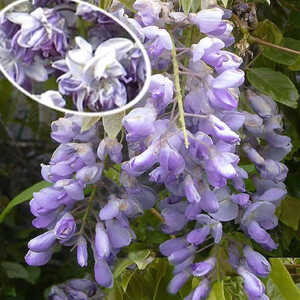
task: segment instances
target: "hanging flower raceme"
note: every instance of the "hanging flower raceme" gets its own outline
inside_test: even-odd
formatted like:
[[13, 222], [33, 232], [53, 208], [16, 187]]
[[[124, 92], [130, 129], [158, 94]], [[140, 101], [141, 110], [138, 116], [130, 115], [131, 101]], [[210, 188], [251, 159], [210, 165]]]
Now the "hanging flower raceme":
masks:
[[[114, 283], [114, 265], [123, 249], [135, 241], [137, 235], [131, 227], [131, 220], [150, 210], [162, 220], [161, 231], [169, 237], [159, 246], [159, 250], [175, 268], [167, 290], [174, 295], [193, 277], [200, 282], [185, 299], [190, 300], [207, 299], [214, 283], [221, 276], [219, 270], [224, 264], [243, 279], [245, 291], [250, 299], [268, 299], [260, 277], [267, 277], [271, 269], [267, 259], [251, 247], [251, 239], [270, 252], [278, 246], [271, 232], [279, 222], [274, 212], [287, 192], [283, 182], [288, 170], [281, 161], [291, 149], [290, 139], [282, 134], [281, 116], [274, 101], [249, 89], [245, 92], [249, 108], [248, 112], [239, 110], [239, 89], [244, 81], [244, 73], [241, 69], [242, 59], [228, 48], [234, 41], [228, 11], [216, 7], [185, 15], [175, 11], [173, 6], [157, 0], [134, 2], [135, 18], [130, 18], [124, 8], [115, 4], [113, 14], [135, 31], [148, 51], [155, 72], [143, 101], [124, 116], [122, 122], [124, 129], [120, 135], [102, 134], [98, 123], [83, 131], [84, 118], [68, 115], [52, 123], [51, 137], [60, 144], [48, 164], [42, 164], [42, 177], [53, 185], [34, 194], [30, 205], [34, 218], [33, 226], [47, 230], [29, 242], [26, 260], [29, 265], [43, 265], [49, 261], [57, 244], [77, 247], [77, 262], [82, 267], [88, 266], [88, 249], [92, 249], [95, 280], [103, 287], [112, 287]], [[75, 48], [66, 51], [65, 57], [54, 62], [53, 67], [60, 71], [59, 84], [60, 93], [66, 96], [71, 95], [79, 110], [120, 107], [126, 103], [130, 91], [125, 83], [140, 83], [143, 78], [140, 66], [140, 54], [133, 41], [122, 37], [115, 38], [104, 32], [111, 24], [108, 19], [81, 5], [76, 13], [96, 25], [88, 32], [94, 38], [87, 41], [78, 35]], [[204, 36], [188, 48], [183, 44], [182, 31], [196, 25]], [[250, 177], [244, 168], [245, 156], [256, 168], [255, 175]], [[255, 189], [249, 191], [245, 183], [247, 179], [252, 181]], [[117, 179], [107, 175], [107, 168], [118, 174]], [[178, 64], [178, 70], [170, 68], [172, 60]], [[176, 121], [185, 119], [185, 130]], [[237, 238], [238, 234], [243, 235], [243, 239]], [[238, 231], [236, 236], [231, 231]]]

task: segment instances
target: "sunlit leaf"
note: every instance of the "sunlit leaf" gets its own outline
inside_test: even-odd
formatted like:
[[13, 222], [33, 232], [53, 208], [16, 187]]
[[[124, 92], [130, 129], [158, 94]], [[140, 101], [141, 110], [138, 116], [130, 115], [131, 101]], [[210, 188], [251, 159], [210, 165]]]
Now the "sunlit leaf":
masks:
[[300, 299], [300, 291], [295, 284], [289, 273], [282, 262], [280, 258], [271, 258], [270, 260], [272, 268], [269, 276], [278, 289], [284, 300], [291, 300]]
[[99, 117], [83, 117], [81, 132], [84, 132], [88, 130], [102, 118], [98, 116]]
[[122, 113], [120, 113], [108, 116], [103, 117], [103, 123], [104, 129], [107, 134], [111, 139], [115, 139], [121, 130], [122, 128], [122, 120], [125, 115], [123, 111]]

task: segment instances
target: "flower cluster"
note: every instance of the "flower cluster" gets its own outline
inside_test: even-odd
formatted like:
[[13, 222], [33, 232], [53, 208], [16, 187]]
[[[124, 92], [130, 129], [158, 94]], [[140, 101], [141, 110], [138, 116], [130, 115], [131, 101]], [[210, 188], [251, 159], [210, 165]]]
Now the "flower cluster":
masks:
[[[26, 257], [28, 264], [42, 265], [50, 259], [55, 243], [77, 247], [78, 264], [83, 267], [87, 265], [88, 242], [94, 254], [95, 279], [102, 286], [110, 288], [113, 284], [112, 268], [119, 252], [136, 238], [130, 226], [130, 219], [151, 208], [164, 220], [160, 230], [171, 237], [159, 246], [159, 250], [174, 266], [174, 276], [168, 287], [169, 293], [176, 294], [189, 279], [196, 276], [200, 283], [185, 299], [190, 300], [207, 299], [214, 282], [220, 278], [220, 267], [224, 261], [239, 275], [243, 278], [245, 290], [250, 300], [266, 300], [265, 287], [258, 277], [266, 277], [270, 271], [269, 262], [251, 246], [251, 239], [267, 250], [273, 250], [277, 246], [268, 231], [276, 227], [278, 221], [274, 211], [286, 194], [284, 182], [288, 169], [280, 162], [291, 149], [290, 139], [281, 134], [282, 126], [281, 117], [273, 100], [250, 89], [246, 91], [248, 111], [238, 110], [239, 88], [244, 83], [244, 73], [240, 68], [243, 60], [226, 48], [233, 43], [232, 28], [229, 12], [217, 7], [186, 15], [175, 11], [176, 6], [157, 0], [137, 0], [133, 6], [137, 12], [134, 18], [130, 18], [122, 6], [115, 6], [114, 13], [139, 36], [152, 59], [152, 65], [158, 72], [152, 76], [150, 86], [144, 100], [123, 118], [122, 123], [127, 142], [105, 136], [100, 139], [95, 125], [82, 133], [81, 117], [65, 116], [52, 124], [52, 138], [61, 144], [54, 153], [49, 165], [42, 165], [42, 177], [54, 185], [35, 194], [30, 204], [32, 212], [36, 217], [32, 224], [39, 228], [47, 228], [47, 232], [29, 242], [30, 250]], [[60, 89], [67, 93], [84, 93], [82, 98], [89, 98], [98, 87], [93, 85], [93, 80], [86, 76], [106, 52], [105, 41], [92, 53], [90, 44], [77, 37], [77, 48], [70, 51], [65, 60], [57, 63], [64, 73], [59, 80]], [[182, 33], [186, 25], [196, 26], [204, 36], [189, 48], [184, 44]], [[117, 185], [109, 181], [102, 171], [113, 164], [122, 164]], [[125, 49], [124, 59], [130, 61], [126, 54], [133, 45], [124, 39], [109, 40], [109, 50]], [[83, 17], [102, 26], [106, 20], [86, 9]], [[116, 59], [113, 71], [101, 63], [101, 74], [118, 74], [123, 70]], [[87, 65], [77, 70], [72, 64], [77, 59], [86, 61]], [[93, 188], [88, 201], [84, 200], [84, 188], [89, 189], [91, 184]], [[255, 170], [249, 174], [243, 165], [255, 165]], [[246, 188], [245, 180], [253, 181], [254, 189], [250, 190]], [[76, 75], [84, 78], [77, 91]], [[239, 240], [231, 231], [238, 231], [244, 238]], [[203, 258], [199, 253], [207, 249], [212, 250]], [[163, 191], [164, 199], [158, 200], [157, 191]], [[101, 197], [96, 191], [96, 183], [101, 189]], [[110, 105], [110, 95], [105, 104]], [[80, 229], [76, 232], [76, 226], [80, 223]]]
[[[51, 2], [58, 4], [51, 8], [48, 7], [48, 1], [33, 1], [33, 9], [29, 12], [18, 12], [10, 11], [2, 15], [0, 25], [1, 44], [0, 49], [0, 63], [15, 83], [23, 87], [31, 93], [35, 93], [43, 88], [37, 84], [53, 79], [58, 82], [58, 91], [48, 91], [38, 95], [43, 103], [60, 107], [72, 107], [72, 102], [78, 111], [103, 111], [123, 106], [135, 98], [143, 86], [145, 78], [145, 67], [143, 58], [140, 50], [124, 28], [98, 10], [93, 10], [85, 4], [80, 4], [76, 6], [74, 2], [57, 0]], [[97, 22], [96, 26], [85, 24], [84, 20]], [[76, 35], [77, 26], [81, 26], [81, 36]]]

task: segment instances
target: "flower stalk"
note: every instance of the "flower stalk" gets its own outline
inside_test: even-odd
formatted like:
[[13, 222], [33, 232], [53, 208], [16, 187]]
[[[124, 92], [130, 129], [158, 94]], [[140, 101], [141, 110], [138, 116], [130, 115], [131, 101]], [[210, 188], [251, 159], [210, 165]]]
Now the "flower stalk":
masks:
[[188, 148], [189, 146], [188, 138], [185, 124], [184, 113], [183, 100], [181, 88], [180, 83], [179, 67], [176, 55], [176, 49], [175, 44], [173, 38], [172, 40], [173, 44], [172, 51], [172, 58], [174, 75], [174, 79], [176, 95], [178, 105], [179, 113], [179, 119], [181, 126], [181, 128], [183, 132], [185, 144], [185, 147]]

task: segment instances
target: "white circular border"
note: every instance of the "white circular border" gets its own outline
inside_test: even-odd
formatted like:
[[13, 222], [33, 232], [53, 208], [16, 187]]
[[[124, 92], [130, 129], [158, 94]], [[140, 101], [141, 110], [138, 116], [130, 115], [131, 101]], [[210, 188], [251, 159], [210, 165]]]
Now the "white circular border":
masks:
[[[145, 62], [146, 70], [146, 79], [144, 83], [143, 87], [137, 96], [127, 104], [119, 108], [113, 109], [107, 111], [99, 112], [82, 112], [63, 108], [50, 104], [45, 103], [39, 99], [36, 95], [31, 94], [22, 87], [15, 82], [9, 75], [0, 63], [0, 70], [10, 82], [13, 85], [24, 94], [28, 97], [41, 104], [55, 110], [68, 114], [79, 115], [89, 117], [99, 117], [111, 115], [120, 113], [132, 107], [138, 103], [144, 97], [148, 90], [150, 83], [152, 72], [151, 63], [147, 52], [143, 45], [139, 39], [136, 35], [127, 25], [122, 22], [116, 17], [102, 9], [94, 5], [81, 0], [69, 0], [72, 2], [79, 4], [83, 4], [88, 6], [94, 10], [97, 10], [107, 16], [113, 20], [126, 30], [133, 38], [141, 51]], [[30, 2], [30, 0], [19, 0], [10, 4], [0, 11], [0, 17], [16, 6], [17, 6], [23, 3]]]

